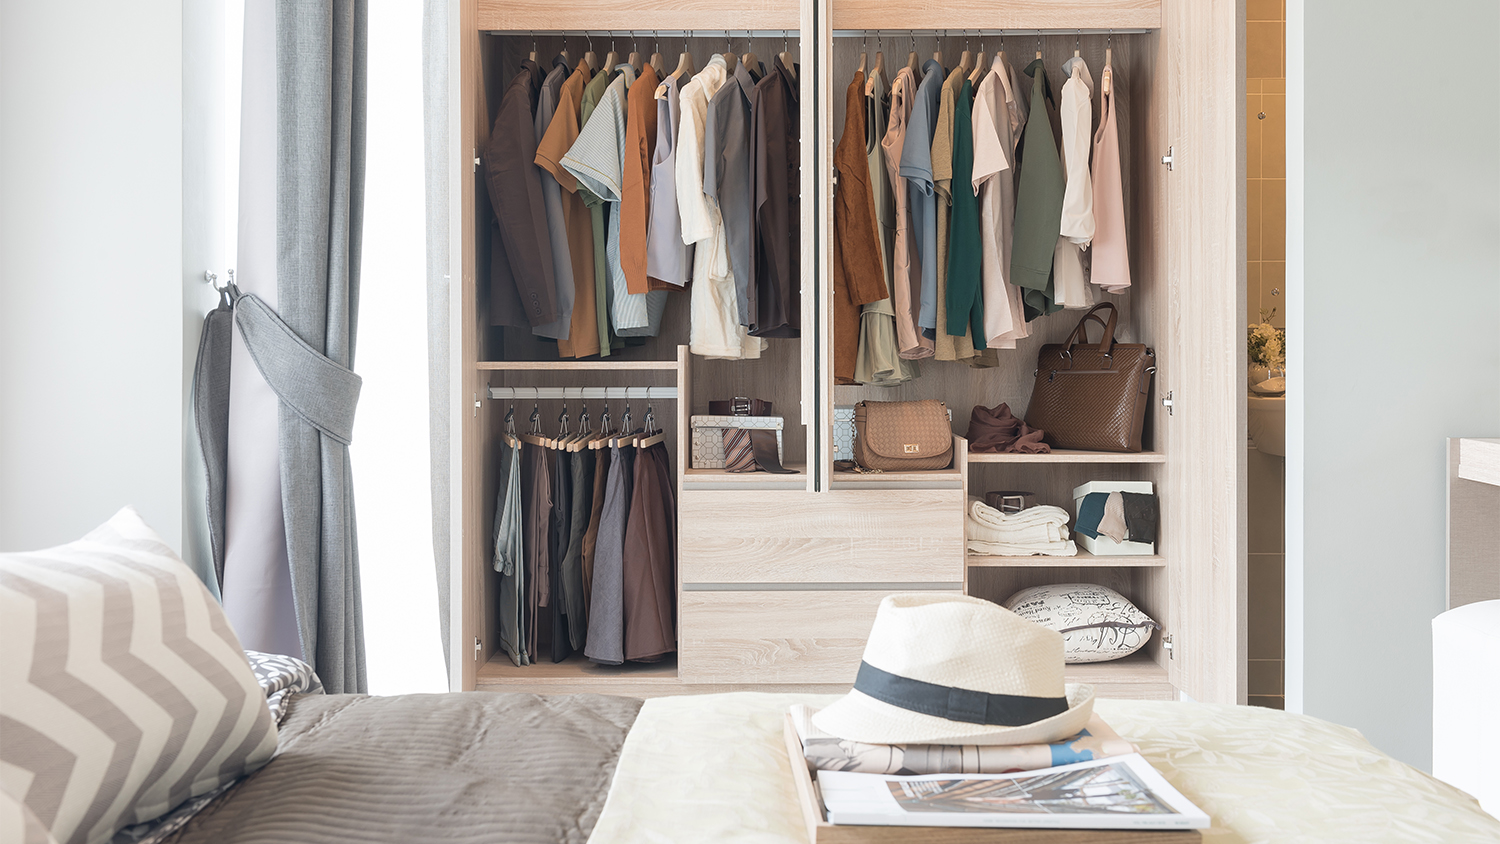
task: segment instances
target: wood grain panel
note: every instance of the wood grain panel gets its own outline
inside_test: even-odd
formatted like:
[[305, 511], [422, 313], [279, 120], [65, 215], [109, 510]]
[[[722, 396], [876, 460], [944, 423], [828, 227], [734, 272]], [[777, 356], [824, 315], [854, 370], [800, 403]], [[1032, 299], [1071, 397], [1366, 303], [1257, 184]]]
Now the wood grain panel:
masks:
[[940, 538], [912, 539], [879, 539], [754, 537], [741, 536], [737, 533], [713, 538], [700, 537], [682, 543], [679, 552], [679, 568], [683, 583], [795, 583], [811, 581], [849, 583], [943, 582], [960, 583], [964, 575], [961, 564], [964, 540], [953, 534]]
[[[1472, 440], [1448, 439], [1447, 535], [1447, 605], [1449, 609], [1478, 601], [1500, 599], [1500, 487], [1464, 477], [1465, 460], [1470, 460]], [[1474, 463], [1469, 461], [1470, 472], [1483, 476], [1482, 472], [1474, 472]]]
[[1458, 477], [1465, 479], [1500, 487], [1500, 438], [1464, 438], [1459, 441], [1459, 458]]
[[678, 679], [676, 658], [669, 657], [658, 663], [646, 664], [631, 663], [621, 666], [597, 666], [578, 654], [558, 664], [544, 662], [518, 668], [503, 655], [497, 655], [479, 670], [477, 686], [480, 691], [543, 694], [572, 694], [585, 693], [608, 694], [647, 698], [687, 694], [703, 694], [742, 691], [806, 694], [837, 694], [849, 691], [849, 684], [793, 684], [751, 685], [730, 683], [712, 684], [687, 684]]
[[[680, 537], [684, 544], [712, 542], [728, 534], [750, 538], [833, 538], [869, 540], [951, 539], [963, 536], [963, 496], [961, 490], [838, 490], [818, 494], [787, 490], [684, 490], [680, 504], [681, 520]], [[804, 580], [822, 579], [810, 573]]]
[[1245, 266], [1243, 12], [1237, 0], [1172, 0], [1164, 7], [1164, 60], [1157, 69], [1169, 86], [1166, 106], [1168, 138], [1175, 152], [1175, 169], [1166, 176], [1168, 349], [1175, 364], [1157, 388], [1174, 391], [1174, 415], [1164, 421], [1172, 433], [1167, 445], [1165, 494], [1192, 507], [1179, 507], [1162, 518], [1165, 553], [1184, 564], [1172, 568], [1171, 613], [1177, 647], [1171, 665], [1175, 684], [1199, 702], [1242, 703], [1246, 700], [1246, 632], [1245, 389]]
[[780, 683], [852, 683], [880, 600], [890, 592], [870, 591], [682, 592], [680, 602], [682, 609], [679, 638], [679, 675], [685, 683], [720, 682]]
[[1063, 3], [1052, 0], [1011, 0], [1001, 3], [990, 0], [835, 0], [832, 15], [834, 29], [1015, 29], [1153, 29], [1162, 26], [1162, 0], [1069, 0]]
[[543, 2], [539, 0], [477, 0], [477, 27], [486, 31], [564, 31], [604, 30], [648, 32], [652, 29], [692, 30], [741, 30], [798, 29], [801, 19], [800, 4], [792, 0], [744, 0], [731, 4], [706, 0], [590, 0], [586, 2]]

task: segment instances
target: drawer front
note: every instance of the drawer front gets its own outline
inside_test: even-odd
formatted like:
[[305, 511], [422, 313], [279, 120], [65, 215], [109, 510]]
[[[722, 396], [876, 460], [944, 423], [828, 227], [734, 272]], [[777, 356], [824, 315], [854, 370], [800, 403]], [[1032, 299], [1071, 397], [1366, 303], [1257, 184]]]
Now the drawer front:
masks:
[[793, 683], [852, 684], [878, 604], [892, 590], [722, 591], [684, 591], [680, 594], [679, 677], [684, 683]]
[[682, 583], [962, 583], [964, 578], [964, 491], [956, 490], [837, 490], [825, 492], [684, 490], [680, 501], [679, 564]]

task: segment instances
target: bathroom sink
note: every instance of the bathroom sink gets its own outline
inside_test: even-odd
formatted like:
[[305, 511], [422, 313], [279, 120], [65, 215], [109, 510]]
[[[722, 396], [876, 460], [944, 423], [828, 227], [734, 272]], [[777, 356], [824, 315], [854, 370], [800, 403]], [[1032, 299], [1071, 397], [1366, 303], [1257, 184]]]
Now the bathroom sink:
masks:
[[1247, 399], [1247, 424], [1249, 435], [1260, 452], [1273, 456], [1285, 457], [1285, 396], [1263, 396], [1249, 395]]

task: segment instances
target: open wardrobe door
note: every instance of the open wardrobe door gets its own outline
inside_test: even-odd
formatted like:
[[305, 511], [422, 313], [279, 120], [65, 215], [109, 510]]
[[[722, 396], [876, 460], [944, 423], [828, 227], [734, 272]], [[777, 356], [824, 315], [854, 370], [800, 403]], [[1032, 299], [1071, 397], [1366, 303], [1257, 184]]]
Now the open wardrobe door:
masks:
[[1162, 523], [1180, 583], [1169, 600], [1175, 641], [1167, 665], [1172, 683], [1194, 700], [1218, 703], [1246, 703], [1246, 574], [1244, 413], [1245, 325], [1243, 210], [1244, 162], [1238, 153], [1244, 132], [1243, 79], [1237, 68], [1237, 53], [1244, 49], [1234, 0], [1196, 0], [1165, 3], [1157, 63], [1174, 71], [1158, 75], [1153, 97], [1167, 97], [1171, 107], [1152, 110], [1165, 118], [1165, 135], [1150, 149], [1154, 171], [1151, 190], [1166, 189], [1166, 229], [1186, 236], [1171, 237], [1161, 278], [1175, 289], [1166, 299], [1167, 312], [1154, 314], [1171, 325], [1194, 325], [1196, 330], [1166, 332], [1168, 349], [1156, 381], [1155, 421], [1167, 453], [1163, 497], [1195, 505]]

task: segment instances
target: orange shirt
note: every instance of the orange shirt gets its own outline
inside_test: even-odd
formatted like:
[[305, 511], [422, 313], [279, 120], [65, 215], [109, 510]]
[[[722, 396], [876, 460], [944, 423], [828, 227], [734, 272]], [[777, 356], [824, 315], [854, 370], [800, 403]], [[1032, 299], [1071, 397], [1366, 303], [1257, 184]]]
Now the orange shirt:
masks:
[[647, 278], [647, 237], [649, 214], [649, 179], [657, 131], [657, 109], [653, 94], [660, 81], [654, 69], [648, 64], [642, 67], [639, 75], [628, 91], [627, 100], [625, 160], [620, 213], [620, 258], [629, 293], [644, 293], [652, 289]]
[[578, 183], [575, 176], [561, 165], [561, 160], [571, 148], [579, 133], [582, 95], [590, 77], [588, 65], [580, 59], [577, 67], [562, 86], [556, 111], [537, 150], [535, 163], [549, 172], [563, 188], [562, 203], [575, 288], [575, 297], [568, 341], [559, 341], [559, 356], [580, 358], [600, 354], [600, 341], [596, 323], [595, 270], [591, 216], [584, 199], [577, 194]]

